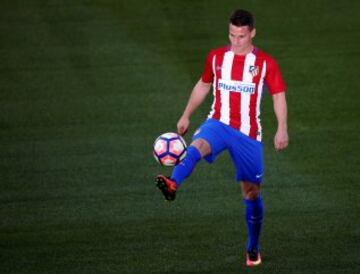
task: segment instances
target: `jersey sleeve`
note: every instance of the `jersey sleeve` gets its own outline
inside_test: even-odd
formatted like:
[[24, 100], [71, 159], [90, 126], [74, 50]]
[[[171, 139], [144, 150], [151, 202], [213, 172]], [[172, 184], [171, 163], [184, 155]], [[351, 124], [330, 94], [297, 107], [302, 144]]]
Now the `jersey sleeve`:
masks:
[[213, 73], [212, 64], [213, 54], [214, 53], [210, 52], [207, 57], [206, 59], [205, 66], [203, 71], [202, 76], [201, 78], [204, 83], [211, 83], [213, 79]]
[[266, 61], [267, 65], [267, 72], [265, 78], [265, 82], [268, 88], [271, 95], [282, 92], [285, 92], [286, 88], [286, 86], [281, 74], [280, 70], [276, 62], [273, 58], [269, 57]]

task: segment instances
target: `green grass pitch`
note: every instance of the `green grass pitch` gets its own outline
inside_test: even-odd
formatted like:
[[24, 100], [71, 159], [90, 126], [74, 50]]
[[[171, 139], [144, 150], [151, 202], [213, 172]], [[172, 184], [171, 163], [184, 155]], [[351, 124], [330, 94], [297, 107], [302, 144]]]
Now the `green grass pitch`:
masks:
[[[358, 1], [305, 0], [301, 1], [228, 1], [96, 0], [62, 1], [1, 1], [0, 16], [0, 273], [282, 273], [360, 273], [360, 215], [359, 180], [359, 117], [360, 18], [357, 14], [360, 5]], [[244, 250], [246, 239], [243, 203], [239, 187], [234, 180], [234, 169], [227, 154], [223, 154], [212, 167], [202, 161], [180, 190], [174, 203], [166, 203], [152, 181], [159, 172], [170, 173], [171, 169], [160, 167], [152, 157], [152, 143], [157, 136], [166, 131], [173, 131], [194, 84], [200, 77], [206, 55], [209, 49], [227, 44], [227, 20], [231, 11], [239, 6], [253, 11], [257, 19], [257, 36], [253, 42], [277, 59], [288, 87], [290, 146], [284, 153], [276, 153], [271, 145], [276, 125], [270, 96], [265, 96], [262, 106], [265, 153], [265, 177], [263, 187], [265, 215], [262, 243], [263, 264], [252, 271], [245, 267]], [[207, 115], [211, 101], [210, 97], [194, 115], [186, 141]]]

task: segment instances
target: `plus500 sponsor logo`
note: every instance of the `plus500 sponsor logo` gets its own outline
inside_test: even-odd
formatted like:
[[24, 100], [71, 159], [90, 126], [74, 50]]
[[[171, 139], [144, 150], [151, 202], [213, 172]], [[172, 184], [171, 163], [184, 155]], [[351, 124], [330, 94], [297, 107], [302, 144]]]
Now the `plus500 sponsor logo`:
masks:
[[222, 91], [228, 91], [244, 93], [251, 94], [255, 93], [255, 84], [253, 83], [248, 83], [240, 81], [235, 81], [219, 79], [218, 85], [218, 89]]

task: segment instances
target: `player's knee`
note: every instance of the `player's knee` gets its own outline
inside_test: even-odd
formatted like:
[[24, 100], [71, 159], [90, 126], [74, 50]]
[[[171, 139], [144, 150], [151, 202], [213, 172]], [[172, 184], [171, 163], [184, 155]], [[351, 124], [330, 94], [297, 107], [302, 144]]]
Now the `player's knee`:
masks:
[[252, 183], [246, 182], [242, 182], [241, 187], [242, 185], [242, 189], [243, 197], [248, 200], [253, 200], [257, 199], [260, 195], [260, 186], [261, 185]]
[[201, 157], [203, 157], [209, 155], [211, 152], [211, 148], [208, 142], [205, 140], [201, 138], [194, 140], [191, 144], [191, 146], [193, 146], [197, 148], [201, 155]]
[[260, 192], [258, 191], [251, 191], [247, 192], [245, 195], [244, 193], [244, 198], [248, 200], [255, 200], [260, 196]]

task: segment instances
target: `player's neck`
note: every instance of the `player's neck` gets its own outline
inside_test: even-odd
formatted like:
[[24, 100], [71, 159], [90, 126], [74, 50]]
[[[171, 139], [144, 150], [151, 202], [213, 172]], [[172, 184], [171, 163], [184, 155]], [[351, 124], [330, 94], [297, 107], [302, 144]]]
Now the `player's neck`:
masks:
[[244, 56], [248, 54], [253, 51], [254, 47], [252, 44], [250, 46], [244, 49], [238, 49], [234, 47], [231, 47], [231, 49], [234, 53], [236, 55]]

